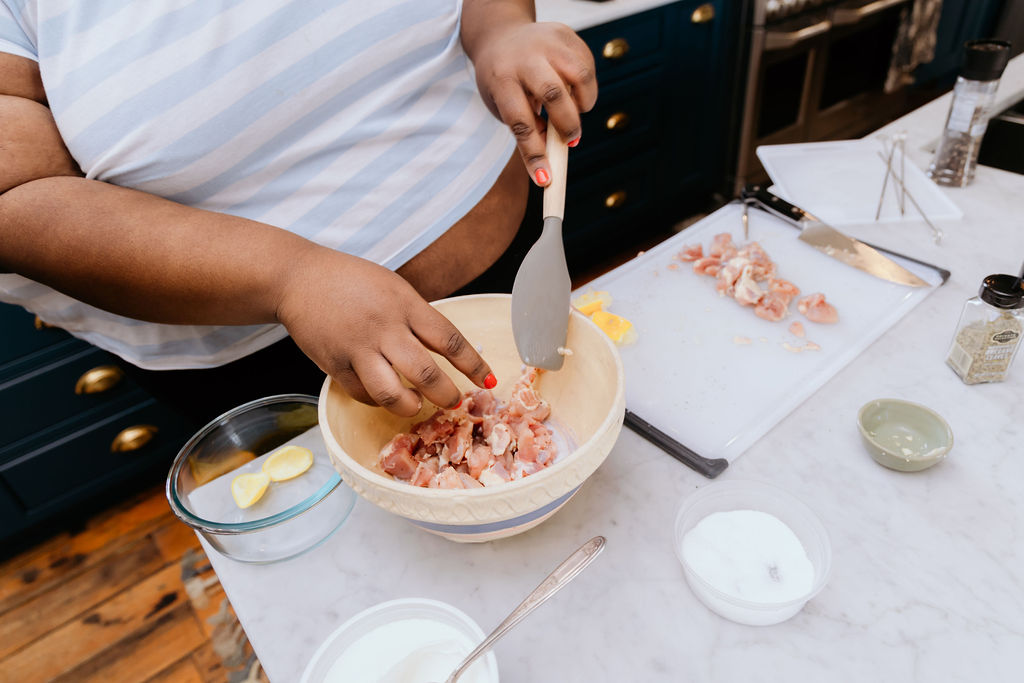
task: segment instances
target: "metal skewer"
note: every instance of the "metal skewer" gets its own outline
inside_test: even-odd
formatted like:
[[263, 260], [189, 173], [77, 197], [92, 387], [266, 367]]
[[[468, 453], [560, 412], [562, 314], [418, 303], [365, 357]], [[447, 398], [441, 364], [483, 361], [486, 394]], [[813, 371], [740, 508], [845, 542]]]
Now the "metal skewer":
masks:
[[900, 150], [900, 172], [899, 176], [900, 196], [899, 206], [901, 217], [905, 215], [905, 199], [906, 195], [905, 178], [905, 150], [906, 132], [901, 132], [895, 136], [895, 140], [898, 142]]
[[[890, 175], [892, 174], [892, 161], [895, 150], [895, 142], [888, 150], [887, 156], [882, 154], [883, 159], [886, 163], [886, 173], [883, 180], [883, 184], [876, 212], [875, 221], [879, 220]], [[880, 136], [884, 149], [887, 145], [885, 136]]]
[[[940, 229], [932, 223], [916, 201], [911, 193], [906, 189], [904, 184], [893, 174], [893, 178], [898, 188], [905, 192], [907, 198], [911, 203], [934, 234], [936, 244], [940, 244], [943, 234]], [[879, 151], [878, 155], [884, 162], [887, 158]], [[886, 163], [891, 163], [891, 153], [889, 159]], [[881, 207], [881, 202], [879, 205], [879, 212]], [[886, 176], [888, 178], [888, 170]], [[884, 187], [883, 189], [883, 197], [884, 195]]]

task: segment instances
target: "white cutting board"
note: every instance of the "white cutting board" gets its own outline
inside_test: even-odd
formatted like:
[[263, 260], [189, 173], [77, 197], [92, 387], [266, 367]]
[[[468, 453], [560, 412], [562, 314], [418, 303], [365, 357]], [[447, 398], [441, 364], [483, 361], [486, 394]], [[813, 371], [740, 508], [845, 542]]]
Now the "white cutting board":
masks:
[[[590, 290], [608, 290], [613, 300], [608, 310], [633, 322], [638, 334], [636, 343], [619, 348], [625, 369], [627, 409], [705, 457], [732, 461], [941, 284], [941, 277], [934, 269], [895, 259], [934, 287], [909, 288], [876, 278], [828, 257], [797, 239], [797, 228], [762, 211], [750, 209], [750, 240], [758, 240], [778, 267], [778, 276], [794, 282], [804, 295], [822, 291], [839, 312], [839, 322], [828, 326], [810, 322], [797, 312], [794, 300], [789, 317], [774, 323], [760, 319], [748, 308], [715, 292], [715, 278], [694, 273], [691, 264], [673, 259], [685, 244], [702, 243], [706, 252], [714, 234], [730, 231], [735, 242], [743, 243], [740, 204], [730, 204], [641, 255], [574, 292], [574, 297]], [[810, 340], [822, 346], [820, 351], [789, 352], [780, 345], [787, 341], [800, 346]], [[803, 321], [807, 339], [798, 339], [787, 331], [793, 320]], [[736, 336], [752, 339], [750, 345], [737, 345]]]

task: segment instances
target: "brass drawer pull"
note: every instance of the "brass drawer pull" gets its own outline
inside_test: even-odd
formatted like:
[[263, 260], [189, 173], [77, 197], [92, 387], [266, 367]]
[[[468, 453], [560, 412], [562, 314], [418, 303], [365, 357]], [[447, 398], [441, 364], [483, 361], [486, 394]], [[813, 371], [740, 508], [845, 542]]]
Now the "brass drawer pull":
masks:
[[113, 365], [106, 365], [93, 368], [82, 374], [77, 381], [75, 387], [75, 393], [79, 395], [85, 395], [105, 392], [113, 388], [120, 382], [124, 375], [124, 371], [120, 367]]
[[112, 441], [110, 449], [112, 453], [137, 451], [150, 442], [159, 430], [156, 426], [150, 425], [137, 425], [123, 429]]
[[606, 208], [611, 209], [617, 209], [624, 205], [627, 199], [627, 193], [621, 190], [612, 193], [606, 197], [604, 201]]
[[706, 3], [697, 7], [691, 14], [691, 22], [695, 24], [700, 24], [707, 23], [713, 20], [715, 15], [715, 10], [712, 3]]
[[617, 112], [608, 117], [606, 121], [606, 128], [611, 131], [623, 130], [630, 124], [630, 118], [628, 114], [624, 112]]
[[54, 327], [54, 325], [45, 322], [37, 315], [34, 319], [34, 325], [35, 329], [40, 330]]
[[628, 41], [623, 38], [616, 38], [607, 42], [602, 49], [602, 56], [607, 59], [612, 60], [617, 60], [622, 58], [628, 54], [630, 47]]

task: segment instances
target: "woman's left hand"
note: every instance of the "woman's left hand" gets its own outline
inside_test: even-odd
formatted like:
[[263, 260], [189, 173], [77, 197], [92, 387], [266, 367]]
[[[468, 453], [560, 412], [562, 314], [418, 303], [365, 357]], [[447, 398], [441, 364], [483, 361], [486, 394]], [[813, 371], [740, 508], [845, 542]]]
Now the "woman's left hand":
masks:
[[502, 25], [491, 19], [486, 40], [467, 41], [467, 27], [463, 26], [463, 42], [475, 66], [477, 84], [484, 101], [495, 116], [510, 127], [530, 176], [540, 187], [550, 183], [550, 172], [545, 155], [545, 120], [539, 116], [542, 107], [547, 111], [548, 121], [572, 147], [578, 144], [582, 133], [579, 113], [591, 110], [597, 98], [597, 83], [593, 56], [584, 41], [571, 29], [563, 24], [525, 22]]

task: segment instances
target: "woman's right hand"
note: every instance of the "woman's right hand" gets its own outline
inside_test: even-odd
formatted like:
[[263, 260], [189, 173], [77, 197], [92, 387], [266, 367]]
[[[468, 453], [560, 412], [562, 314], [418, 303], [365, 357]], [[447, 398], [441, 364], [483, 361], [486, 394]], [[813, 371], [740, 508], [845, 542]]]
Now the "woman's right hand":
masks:
[[[428, 353], [428, 349], [443, 356], [482, 389], [492, 370], [452, 323], [425, 301], [404, 278], [372, 262], [313, 244], [303, 258], [295, 264], [280, 296], [276, 315], [300, 348], [354, 399], [383, 407], [400, 416], [413, 416], [421, 409], [421, 395], [440, 407], [451, 408], [459, 404], [462, 393]], [[414, 385], [415, 391], [402, 383], [400, 375]]]

